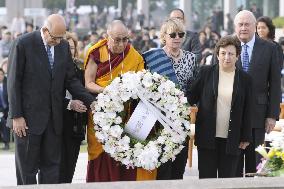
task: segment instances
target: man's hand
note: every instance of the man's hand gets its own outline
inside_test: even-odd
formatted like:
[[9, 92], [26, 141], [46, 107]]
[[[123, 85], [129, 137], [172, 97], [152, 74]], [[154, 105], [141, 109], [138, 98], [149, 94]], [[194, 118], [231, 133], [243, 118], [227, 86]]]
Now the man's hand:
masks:
[[265, 123], [265, 130], [268, 135], [271, 131], [272, 131], [276, 124], [276, 120], [273, 118], [266, 118]]
[[17, 136], [21, 137], [26, 136], [26, 129], [28, 129], [27, 125], [26, 124], [25, 119], [22, 117], [18, 117], [20, 118], [14, 118], [13, 121], [13, 127], [12, 125], [13, 130]]
[[244, 149], [242, 150], [246, 149], [246, 147], [251, 143], [247, 142], [240, 142], [239, 148]]
[[82, 101], [78, 100], [71, 100], [70, 108], [75, 111], [81, 113], [86, 112], [87, 110], [86, 106], [84, 105]]

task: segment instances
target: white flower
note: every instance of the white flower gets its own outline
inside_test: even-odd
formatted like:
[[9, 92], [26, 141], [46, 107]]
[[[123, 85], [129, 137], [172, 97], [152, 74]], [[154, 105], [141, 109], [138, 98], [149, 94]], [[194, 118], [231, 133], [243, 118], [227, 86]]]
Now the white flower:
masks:
[[147, 88], [151, 87], [153, 85], [152, 74], [148, 72], [144, 75], [144, 76], [142, 80], [142, 84]]
[[115, 124], [119, 124], [123, 122], [122, 121], [121, 117], [116, 117], [114, 122]]
[[116, 138], [120, 137], [123, 132], [123, 129], [118, 125], [114, 125], [116, 126], [112, 126], [110, 129], [110, 135]]

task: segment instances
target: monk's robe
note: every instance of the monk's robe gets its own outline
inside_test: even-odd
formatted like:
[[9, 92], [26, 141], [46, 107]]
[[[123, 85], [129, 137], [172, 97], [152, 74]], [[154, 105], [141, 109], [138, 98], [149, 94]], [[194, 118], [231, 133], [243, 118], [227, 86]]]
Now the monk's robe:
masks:
[[[87, 132], [88, 154], [87, 182], [95, 182], [118, 181], [152, 180], [156, 180], [157, 170], [148, 171], [144, 169], [140, 168], [128, 168], [120, 162], [115, 161], [111, 156], [104, 151], [102, 145], [97, 139], [95, 135], [94, 125], [93, 120], [92, 114], [89, 113]], [[129, 43], [126, 47], [123, 53], [116, 55], [112, 54], [108, 48], [106, 39], [100, 41], [91, 47], [88, 51], [87, 55], [85, 59], [85, 67], [86, 67], [90, 59], [98, 65], [96, 76], [95, 83], [101, 87], [105, 87], [110, 84], [112, 80], [119, 76], [121, 73], [125, 73], [129, 71], [134, 71], [136, 72], [142, 70], [144, 67], [144, 62], [142, 57]], [[132, 113], [128, 111], [129, 114]], [[130, 115], [126, 116], [129, 117]]]

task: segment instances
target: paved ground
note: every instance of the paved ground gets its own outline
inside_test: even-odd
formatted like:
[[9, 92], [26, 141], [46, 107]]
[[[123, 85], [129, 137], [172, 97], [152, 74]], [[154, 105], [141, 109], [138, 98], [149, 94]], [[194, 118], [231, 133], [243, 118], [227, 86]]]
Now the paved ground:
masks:
[[[14, 159], [14, 154], [10, 152], [11, 153], [3, 153], [3, 151], [0, 151], [0, 187], [3, 186], [15, 186], [16, 184], [15, 168]], [[73, 183], [85, 183], [86, 172], [87, 162], [87, 153], [80, 153], [78, 160], [76, 169], [75, 174], [73, 179]], [[197, 155], [196, 148], [193, 152], [193, 166], [190, 170], [188, 166], [186, 168], [185, 175], [185, 179], [190, 178], [198, 178], [197, 163]]]

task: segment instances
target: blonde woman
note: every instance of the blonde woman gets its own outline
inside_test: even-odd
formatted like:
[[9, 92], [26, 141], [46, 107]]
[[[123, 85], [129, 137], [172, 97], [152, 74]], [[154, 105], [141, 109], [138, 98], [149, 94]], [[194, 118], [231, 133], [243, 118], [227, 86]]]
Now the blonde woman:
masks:
[[[180, 49], [184, 41], [186, 32], [184, 25], [179, 19], [175, 18], [168, 18], [162, 25], [160, 31], [160, 38], [161, 42], [164, 47], [151, 50], [143, 53], [143, 57], [145, 62], [146, 68], [152, 72], [156, 72], [167, 77], [177, 85], [185, 92], [188, 84], [192, 82], [197, 72], [198, 67], [196, 61], [196, 56], [194, 53]], [[170, 161], [162, 165], [158, 170], [157, 179], [163, 180], [176, 179], [183, 179], [183, 176], [187, 160], [188, 149], [188, 145], [186, 141], [185, 147], [173, 162]]]

